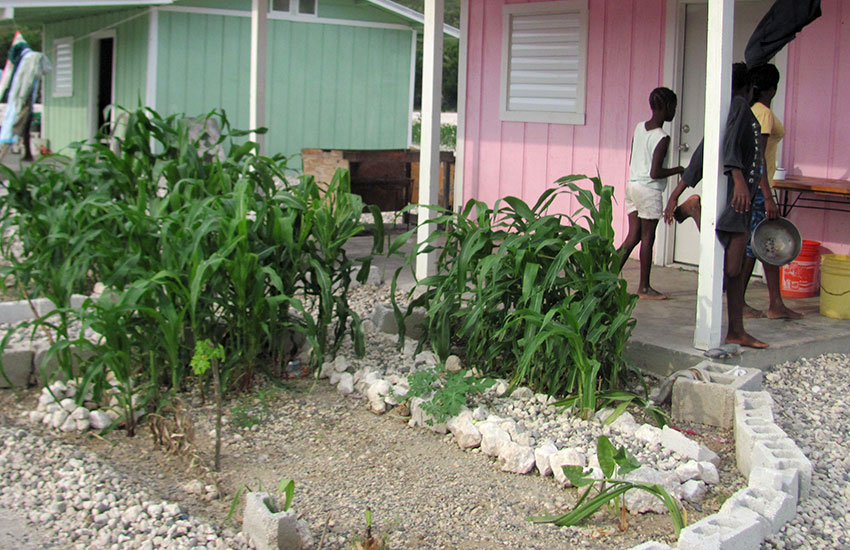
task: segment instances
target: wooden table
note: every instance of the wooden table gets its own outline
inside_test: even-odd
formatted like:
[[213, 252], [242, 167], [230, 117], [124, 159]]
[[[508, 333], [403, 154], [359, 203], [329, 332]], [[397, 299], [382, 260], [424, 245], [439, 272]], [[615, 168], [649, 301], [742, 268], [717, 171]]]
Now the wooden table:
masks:
[[796, 207], [800, 208], [850, 212], [850, 181], [846, 180], [810, 177], [811, 176], [789, 175], [783, 180], [775, 180], [773, 187], [777, 192], [780, 214], [784, 217], [788, 215], [792, 209]]

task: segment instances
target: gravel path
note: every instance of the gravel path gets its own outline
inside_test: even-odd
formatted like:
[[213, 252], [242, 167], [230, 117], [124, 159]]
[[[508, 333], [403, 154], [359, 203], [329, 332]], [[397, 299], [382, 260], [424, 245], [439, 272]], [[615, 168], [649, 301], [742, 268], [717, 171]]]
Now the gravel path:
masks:
[[812, 491], [810, 497], [799, 505], [797, 517], [783, 527], [781, 533], [769, 539], [767, 546], [772, 548], [839, 549], [850, 549], [850, 428], [847, 423], [850, 418], [850, 393], [847, 381], [850, 359], [848, 355], [831, 354], [812, 359], [804, 359], [779, 365], [766, 375], [766, 388], [773, 395], [775, 402], [775, 421], [797, 444], [813, 463]]

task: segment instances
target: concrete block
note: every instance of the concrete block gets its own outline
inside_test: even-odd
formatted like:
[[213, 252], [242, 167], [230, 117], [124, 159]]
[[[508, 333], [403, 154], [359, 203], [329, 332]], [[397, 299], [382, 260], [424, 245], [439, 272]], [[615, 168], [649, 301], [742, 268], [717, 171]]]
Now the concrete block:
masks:
[[737, 518], [742, 512], [742, 508], [757, 513], [766, 536], [777, 533], [785, 523], [793, 519], [796, 513], [796, 501], [788, 493], [765, 487], [748, 487], [733, 494], [721, 507], [720, 513]]
[[3, 354], [2, 363], [2, 367], [6, 377], [0, 376], [0, 388], [19, 387], [25, 387], [29, 385], [33, 371], [33, 361], [34, 355], [31, 350], [21, 349], [7, 349]]
[[773, 400], [770, 394], [765, 391], [752, 392], [739, 390], [735, 392], [735, 412], [736, 418], [743, 416], [765, 418], [773, 421]]
[[668, 426], [664, 426], [662, 430], [661, 439], [662, 446], [685, 457], [698, 461], [707, 461], [716, 465], [719, 461], [719, 457], [712, 451], [703, 445], [688, 438], [687, 436]]
[[0, 323], [9, 323], [14, 324], [26, 320], [31, 320], [35, 318], [35, 316], [28, 302], [24, 300], [16, 301], [0, 302]]
[[735, 450], [738, 470], [745, 476], [749, 475], [752, 464], [752, 454], [755, 443], [761, 440], [780, 439], [788, 437], [784, 431], [770, 420], [760, 417], [748, 417], [740, 414], [735, 420]]
[[246, 503], [243, 518], [243, 525], [242, 530], [246, 538], [252, 546], [258, 550], [300, 550], [302, 546], [297, 524], [297, 516], [293, 510], [274, 513], [268, 507], [274, 502], [272, 497], [267, 493], [252, 493], [246, 494]]
[[735, 392], [741, 390], [761, 390], [762, 376], [761, 370], [730, 366], [708, 361], [704, 361], [695, 367], [708, 375], [709, 381], [692, 380], [687, 378], [679, 378], [674, 382], [672, 400], [672, 416], [674, 420], [693, 422], [721, 427], [727, 429], [732, 427], [735, 416]]
[[774, 440], [763, 440], [756, 442], [752, 455], [752, 466], [769, 468], [781, 471], [797, 470], [799, 476], [799, 493], [798, 498], [800, 502], [808, 497], [811, 488], [812, 466], [808, 459], [790, 438]]
[[749, 487], [761, 487], [768, 488], [784, 492], [790, 496], [794, 502], [799, 502], [799, 472], [796, 470], [779, 470], [756, 466], [751, 469], [748, 481]]
[[[63, 372], [59, 367], [59, 362], [56, 356], [49, 357], [48, 349], [43, 347], [34, 350], [33, 367], [33, 373], [37, 384], [44, 385], [54, 379], [66, 379]], [[90, 351], [82, 352], [76, 348], [69, 348], [72, 355], [72, 372], [75, 377], [80, 375], [79, 365], [94, 354]]]
[[759, 548], [764, 539], [762, 526], [754, 513], [734, 517], [716, 514], [707, 517], [687, 527], [681, 531], [678, 541], [678, 550], [751, 550]]

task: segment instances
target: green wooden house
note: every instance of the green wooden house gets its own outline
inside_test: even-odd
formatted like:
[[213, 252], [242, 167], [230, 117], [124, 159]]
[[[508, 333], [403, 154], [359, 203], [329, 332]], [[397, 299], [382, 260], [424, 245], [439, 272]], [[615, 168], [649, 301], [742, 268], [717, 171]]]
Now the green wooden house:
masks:
[[[72, 142], [92, 137], [104, 120], [104, 108], [111, 103], [128, 108], [147, 105], [166, 115], [180, 113], [192, 116], [223, 108], [234, 127], [248, 129], [252, 0], [76, 0], [0, 0], [0, 16], [16, 24], [43, 26], [43, 47], [55, 67], [45, 80], [43, 134], [55, 152]], [[304, 147], [331, 149], [392, 149], [409, 147], [413, 97], [416, 37], [423, 25], [423, 15], [388, 0], [268, 0], [265, 121], [268, 128], [264, 146], [267, 153], [297, 154]], [[457, 29], [447, 28], [447, 33], [457, 35]]]

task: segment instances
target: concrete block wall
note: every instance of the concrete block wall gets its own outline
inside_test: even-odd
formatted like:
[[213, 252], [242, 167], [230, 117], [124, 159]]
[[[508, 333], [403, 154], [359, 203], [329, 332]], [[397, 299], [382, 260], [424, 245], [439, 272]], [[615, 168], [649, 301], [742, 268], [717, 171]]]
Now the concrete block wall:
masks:
[[[812, 466], [807, 457], [774, 421], [773, 400], [769, 393], [761, 390], [761, 377], [756, 377], [734, 389], [732, 404], [737, 467], [748, 479], [748, 487], [737, 492], [728, 499], [717, 513], [707, 517], [683, 529], [678, 540], [678, 550], [748, 550], [759, 548], [766, 537], [777, 532], [796, 515], [798, 503], [809, 495], [811, 486]], [[686, 379], [680, 396], [694, 395], [701, 403], [718, 396], [718, 389], [710, 383], [688, 384]], [[647, 542], [631, 550], [663, 548], [659, 543]], [[674, 386], [674, 407], [676, 396], [676, 387], [683, 381], [679, 379]], [[735, 384], [727, 379], [723, 385]], [[729, 403], [723, 400], [724, 407]]]
[[735, 416], [735, 392], [740, 390], [751, 391], [761, 389], [763, 373], [759, 370], [731, 366], [704, 360], [693, 368], [708, 376], [708, 381], [679, 378], [674, 382], [671, 413], [674, 420], [692, 422], [720, 427], [726, 429], [732, 428]]

